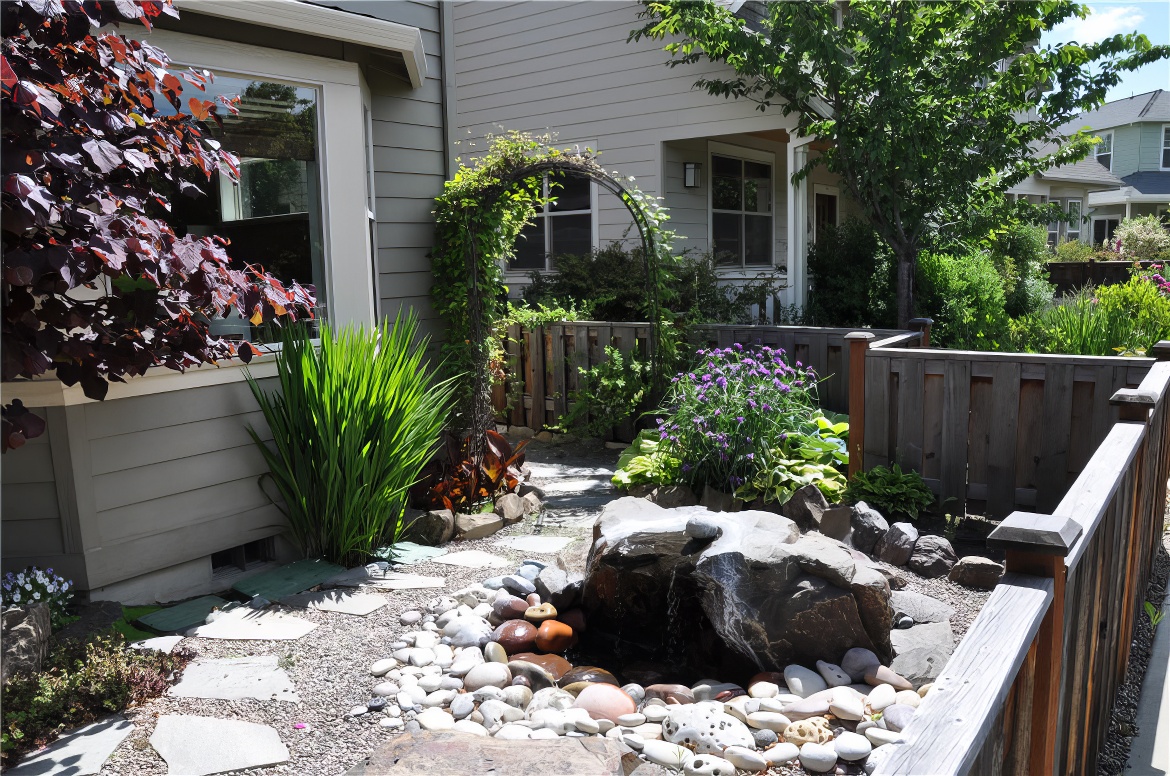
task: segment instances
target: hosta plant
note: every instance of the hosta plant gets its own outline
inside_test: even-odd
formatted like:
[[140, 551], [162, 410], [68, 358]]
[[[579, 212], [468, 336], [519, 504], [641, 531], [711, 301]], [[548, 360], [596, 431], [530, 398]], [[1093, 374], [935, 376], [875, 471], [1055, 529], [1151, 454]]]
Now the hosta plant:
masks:
[[372, 329], [322, 326], [319, 343], [311, 341], [304, 326], [283, 327], [277, 359], [279, 390], [269, 392], [250, 375], [248, 380], [273, 436], [270, 442], [259, 429], [248, 429], [271, 470], [261, 480], [261, 487], [273, 486], [280, 498], [273, 501], [286, 513], [293, 538], [307, 557], [320, 557], [347, 566], [366, 562], [372, 551], [397, 539], [409, 491], [439, 443], [451, 397], [450, 381], [435, 381], [426, 361], [427, 339], [419, 340], [417, 318], [412, 314]]
[[936, 498], [919, 473], [912, 471], [904, 471], [896, 462], [891, 467], [877, 466], [867, 472], [859, 472], [850, 479], [844, 493], [845, 500], [850, 503], [864, 501], [887, 516], [900, 515], [916, 521], [922, 511], [934, 505]]
[[56, 575], [52, 568], [42, 570], [35, 566], [31, 566], [17, 573], [7, 572], [0, 583], [0, 598], [5, 606], [28, 606], [39, 603], [48, 604], [52, 628], [56, 630], [68, 622], [67, 606], [72, 597], [72, 581]]
[[736, 496], [746, 501], [759, 498], [765, 502], [782, 504], [788, 501], [795, 492], [806, 485], [816, 485], [830, 503], [839, 501], [846, 486], [848, 421], [836, 416], [829, 417], [819, 410], [795, 432], [786, 434], [778, 444], [761, 455], [760, 469], [736, 490]]
[[[0, 3], [0, 106], [0, 137], [3, 147], [2, 204], [2, 380], [33, 378], [52, 371], [65, 385], [80, 384], [87, 398], [104, 399], [110, 380], [119, 382], [157, 366], [178, 370], [235, 356], [247, 361], [253, 350], [211, 335], [208, 322], [233, 310], [259, 325], [286, 315], [311, 315], [313, 288], [281, 282], [254, 265], [229, 261], [225, 239], [177, 233], [167, 221], [173, 195], [201, 197], [216, 173], [238, 180], [239, 160], [209, 135], [208, 126], [237, 109], [232, 98], [204, 99], [212, 76], [208, 71], [173, 71], [168, 56], [155, 45], [124, 36], [109, 26], [130, 22], [149, 26], [159, 14], [177, 16], [170, 0], [90, 2], [71, 0], [14, 0]], [[0, 450], [18, 447], [45, 428], [15, 401], [3, 410]]]

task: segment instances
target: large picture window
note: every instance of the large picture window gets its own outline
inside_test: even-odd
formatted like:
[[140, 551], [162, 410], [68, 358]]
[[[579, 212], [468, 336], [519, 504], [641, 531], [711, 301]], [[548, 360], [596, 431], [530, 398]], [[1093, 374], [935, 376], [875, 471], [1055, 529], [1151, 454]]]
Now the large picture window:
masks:
[[525, 227], [517, 242], [514, 256], [509, 260], [508, 270], [555, 270], [555, 260], [558, 255], [587, 255], [594, 249], [594, 205], [595, 195], [593, 183], [586, 177], [572, 174], [550, 176], [546, 174], [543, 184], [545, 197], [555, 197], [555, 201], [546, 209], [541, 207], [530, 225]]
[[763, 162], [737, 158], [720, 154], [712, 154], [711, 198], [711, 220], [712, 250], [719, 265], [731, 267], [761, 266], [773, 264], [773, 194], [772, 165]]

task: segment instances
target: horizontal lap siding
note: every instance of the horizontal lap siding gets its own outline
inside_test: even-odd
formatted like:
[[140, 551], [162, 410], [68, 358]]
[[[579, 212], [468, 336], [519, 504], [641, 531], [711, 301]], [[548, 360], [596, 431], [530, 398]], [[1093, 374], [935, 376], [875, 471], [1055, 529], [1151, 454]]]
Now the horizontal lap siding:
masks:
[[[34, 560], [39, 565], [46, 565], [39, 559], [61, 555], [64, 550], [50, 440], [47, 433], [31, 440], [24, 447], [6, 452], [0, 471], [2, 510], [2, 538], [4, 557], [4, 570], [18, 570]], [[32, 408], [33, 412], [43, 418], [47, 414], [45, 408]]]

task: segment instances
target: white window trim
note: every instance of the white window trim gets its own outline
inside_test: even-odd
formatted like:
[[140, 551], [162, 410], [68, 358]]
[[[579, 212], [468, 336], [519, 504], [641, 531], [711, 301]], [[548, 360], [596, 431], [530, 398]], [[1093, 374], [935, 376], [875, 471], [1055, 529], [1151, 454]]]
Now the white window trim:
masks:
[[708, 250], [712, 249], [714, 244], [713, 209], [713, 187], [714, 170], [712, 157], [717, 155], [770, 164], [772, 177], [772, 189], [770, 193], [772, 230], [769, 244], [772, 255], [770, 264], [727, 266], [716, 265], [716, 272], [720, 277], [742, 279], [753, 278], [764, 272], [776, 270], [778, 256], [776, 232], [778, 216], [777, 177], [777, 165], [774, 153], [749, 147], [729, 144], [716, 141], [707, 141], [707, 202], [706, 209]]
[[812, 243], [816, 241], [818, 237], [816, 231], [817, 227], [816, 218], [816, 202], [815, 198], [817, 194], [830, 195], [836, 197], [837, 201], [836, 220], [833, 226], [839, 226], [841, 222], [841, 199], [839, 187], [825, 184], [813, 184], [813, 196], [811, 213], [812, 215]]
[[177, 4], [180, 11], [189, 10], [195, 13], [346, 42], [383, 50], [395, 51], [402, 55], [413, 88], [421, 87], [428, 73], [420, 28], [295, 0], [249, 0], [245, 2], [226, 2], [222, 0], [180, 0]]
[[1162, 172], [1170, 170], [1170, 166], [1164, 165], [1163, 162], [1166, 156], [1166, 151], [1170, 149], [1170, 123], [1162, 124], [1160, 142], [1158, 150], [1159, 154], [1159, 168]]
[[376, 277], [369, 223], [366, 186], [367, 144], [363, 126], [364, 82], [358, 64], [236, 43], [226, 43], [202, 37], [156, 29], [141, 36], [166, 51], [176, 65], [194, 66], [220, 72], [294, 83], [319, 90], [320, 170], [323, 233], [325, 246], [325, 301], [327, 316], [332, 324], [374, 324], [376, 290], [370, 279]]
[[[513, 269], [507, 266], [507, 259], [503, 260], [504, 266], [505, 284], [511, 286], [517, 286], [526, 285], [529, 276], [534, 272], [543, 275], [551, 275], [556, 273], [555, 269], [549, 269], [549, 258], [546, 251], [545, 269]], [[599, 209], [599, 187], [595, 181], [590, 180], [591, 250], [595, 252], [600, 250]], [[576, 141], [566, 142], [558, 141], [552, 144], [558, 148], [574, 148], [587, 149], [596, 154], [598, 150], [598, 144], [594, 141]], [[547, 173], [544, 178], [545, 196], [549, 193], [547, 187], [548, 178]], [[550, 237], [550, 230], [545, 230], [546, 250]], [[571, 213], [580, 214], [585, 211], [570, 211]]]
[[[1103, 155], [1109, 156], [1109, 165], [1104, 165], [1108, 171], [1112, 172], [1112, 157], [1115, 151], [1114, 144], [1114, 133], [1111, 129], [1110, 131], [1098, 134], [1103, 143], [1097, 145], [1094, 150], [1094, 159], [1099, 161], [1099, 157]], [[1109, 150], [1107, 154], [1100, 153], [1100, 149], [1107, 137], [1109, 144]]]

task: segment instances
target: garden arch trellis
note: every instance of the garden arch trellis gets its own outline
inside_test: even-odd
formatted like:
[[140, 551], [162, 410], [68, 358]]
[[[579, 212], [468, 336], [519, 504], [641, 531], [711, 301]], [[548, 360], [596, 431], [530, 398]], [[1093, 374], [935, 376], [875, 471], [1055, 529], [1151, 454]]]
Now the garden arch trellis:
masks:
[[[529, 190], [547, 174], [575, 175], [584, 177], [618, 197], [628, 210], [639, 233], [646, 280], [646, 307], [650, 324], [650, 354], [652, 379], [658, 381], [662, 317], [659, 294], [659, 250], [669, 250], [669, 236], [658, 227], [663, 217], [657, 205], [635, 188], [626, 186], [602, 168], [591, 154], [553, 154], [546, 156], [509, 158], [503, 169], [496, 171], [491, 182], [459, 200], [460, 220], [469, 237], [464, 243], [464, 267], [468, 280], [467, 303], [467, 335], [471, 343], [482, 343], [490, 336], [492, 323], [485, 314], [485, 298], [495, 291], [482, 275], [483, 267], [482, 244], [472, 214], [474, 209], [492, 208], [519, 190]], [[491, 421], [491, 379], [486, 349], [480, 348], [471, 351], [477, 355], [470, 371], [470, 441], [473, 449], [480, 444]]]

